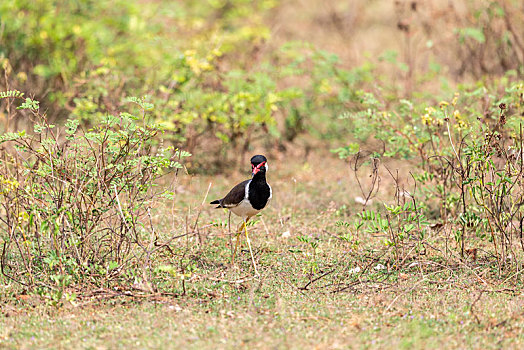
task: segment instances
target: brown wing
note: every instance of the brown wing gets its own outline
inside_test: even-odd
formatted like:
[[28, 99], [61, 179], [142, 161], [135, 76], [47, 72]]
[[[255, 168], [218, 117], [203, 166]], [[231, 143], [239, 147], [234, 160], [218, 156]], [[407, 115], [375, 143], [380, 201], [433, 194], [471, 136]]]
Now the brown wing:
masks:
[[245, 188], [247, 184], [250, 180], [246, 180], [238, 184], [232, 189], [230, 191], [224, 198], [219, 201], [221, 207], [229, 208], [237, 206], [245, 197]]

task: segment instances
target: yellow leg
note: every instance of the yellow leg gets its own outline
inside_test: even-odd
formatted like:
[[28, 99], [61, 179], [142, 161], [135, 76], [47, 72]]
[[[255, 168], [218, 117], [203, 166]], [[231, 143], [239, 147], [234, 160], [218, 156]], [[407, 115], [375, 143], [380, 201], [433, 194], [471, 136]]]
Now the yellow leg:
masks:
[[234, 265], [236, 253], [240, 243], [241, 237], [242, 232], [245, 227], [245, 222], [242, 222], [237, 230], [236, 236], [236, 240], [234, 250], [233, 252], [231, 264]]
[[259, 276], [259, 273], [258, 273], [256, 264], [252, 250], [249, 237], [248, 236], [247, 226], [246, 225], [244, 221], [244, 227], [245, 231], [246, 239], [249, 249], [251, 256], [252, 261], [256, 276]]

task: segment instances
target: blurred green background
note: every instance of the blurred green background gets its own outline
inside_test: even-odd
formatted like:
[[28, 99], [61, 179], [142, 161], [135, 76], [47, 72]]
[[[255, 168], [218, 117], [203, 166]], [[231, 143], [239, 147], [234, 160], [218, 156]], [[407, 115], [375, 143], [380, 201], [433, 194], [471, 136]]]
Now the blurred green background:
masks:
[[[381, 138], [361, 115], [368, 109], [364, 102], [366, 94], [372, 93], [382, 109], [409, 108], [423, 116], [424, 109], [444, 99], [451, 100], [457, 91], [475, 91], [481, 87], [499, 97], [511, 83], [522, 79], [524, 56], [524, 5], [518, 1], [385, 1], [287, 0], [111, 1], [13, 0], [0, 3], [0, 35], [1, 91], [18, 90], [39, 101], [51, 122], [73, 118], [88, 126], [96, 125], [104, 115], [119, 112], [128, 96], [142, 97], [155, 106], [148, 117], [166, 130], [165, 137], [174, 145], [195, 154], [194, 165], [202, 161], [209, 150], [232, 163], [241, 160], [236, 155], [257, 148], [278, 152], [291, 147], [307, 151], [319, 144], [340, 145], [342, 141], [374, 143], [369, 137]], [[3, 106], [0, 110], [0, 129], [5, 132], [27, 128], [30, 123], [23, 113], [10, 117]], [[409, 106], [398, 101], [411, 100]]]

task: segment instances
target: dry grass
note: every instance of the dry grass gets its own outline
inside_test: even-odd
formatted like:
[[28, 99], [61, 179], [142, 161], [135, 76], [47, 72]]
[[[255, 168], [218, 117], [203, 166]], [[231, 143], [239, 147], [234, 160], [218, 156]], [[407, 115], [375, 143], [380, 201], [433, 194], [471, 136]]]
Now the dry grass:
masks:
[[524, 322], [517, 314], [523, 309], [516, 299], [503, 294], [498, 297], [487, 296], [476, 306], [485, 308], [486, 318], [480, 326], [472, 318], [467, 309], [475, 297], [464, 291], [438, 294], [423, 289], [398, 298], [396, 310], [384, 311], [385, 306], [394, 295], [372, 291], [357, 295], [347, 294], [329, 298], [312, 295], [291, 294], [248, 297], [244, 294], [236, 298], [218, 298], [198, 301], [166, 299], [154, 302], [138, 303], [121, 300], [97, 306], [68, 309], [48, 314], [42, 310], [27, 316], [15, 316], [5, 320], [1, 335], [3, 345], [14, 348], [150, 348], [302, 348], [306, 347], [329, 348], [474, 348], [521, 348], [524, 340], [521, 333]]
[[[167, 202], [156, 219], [164, 229], [163, 234], [169, 236], [176, 230], [183, 231], [187, 221], [193, 225], [198, 216], [198, 233], [173, 243], [171, 261], [175, 265], [184, 259], [197, 267], [185, 281], [176, 275], [164, 281], [164, 290], [171, 290], [171, 294], [128, 293], [110, 292], [80, 294], [77, 300], [58, 309], [47, 306], [43, 300], [31, 295], [9, 293], [10, 285], [3, 286], [2, 294], [10, 297], [3, 301], [0, 323], [0, 346], [7, 348], [226, 348], [250, 347], [257, 348], [445, 348], [522, 348], [524, 340], [521, 330], [524, 326], [522, 279], [520, 271], [499, 276], [492, 260], [481, 250], [476, 260], [461, 261], [454, 254], [447, 257], [430, 248], [424, 256], [411, 252], [400, 267], [393, 266], [390, 249], [385, 248], [379, 235], [359, 234], [360, 245], [355, 246], [338, 238], [345, 231], [334, 222], [351, 219], [360, 209], [354, 202], [358, 187], [344, 163], [327, 154], [313, 154], [306, 160], [297, 155], [292, 162], [270, 161], [269, 179], [275, 194], [275, 200], [251, 230], [261, 277], [254, 279], [248, 251], [243, 250], [238, 268], [230, 268], [228, 262], [230, 257], [228, 229], [209, 225], [216, 218], [227, 219], [227, 213], [200, 206], [210, 181], [212, 185], [208, 199], [215, 198], [246, 176], [246, 172], [214, 177], [194, 176], [180, 178], [174, 212]], [[374, 201], [376, 206], [390, 197], [393, 182], [384, 177], [380, 194]], [[297, 237], [306, 235], [318, 242], [316, 255]], [[444, 241], [441, 233], [435, 233], [427, 243], [442, 249]], [[487, 251], [480, 241], [471, 243]]]

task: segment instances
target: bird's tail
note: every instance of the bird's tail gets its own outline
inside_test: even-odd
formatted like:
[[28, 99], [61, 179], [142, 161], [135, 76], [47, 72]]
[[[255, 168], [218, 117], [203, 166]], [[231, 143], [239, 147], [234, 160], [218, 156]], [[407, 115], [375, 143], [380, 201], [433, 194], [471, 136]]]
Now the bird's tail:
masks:
[[220, 208], [221, 206], [220, 200], [215, 200], [209, 203], [212, 204], [217, 204], [219, 205], [215, 208]]

